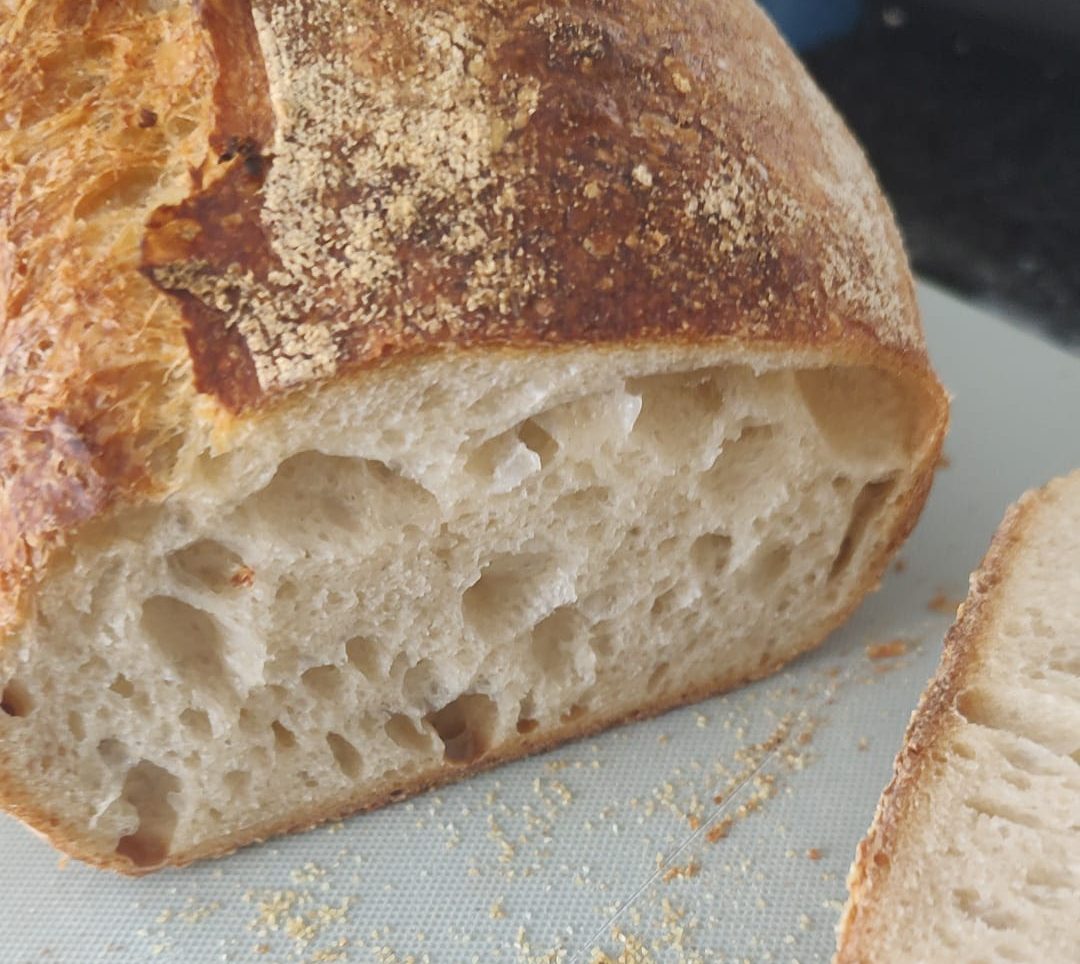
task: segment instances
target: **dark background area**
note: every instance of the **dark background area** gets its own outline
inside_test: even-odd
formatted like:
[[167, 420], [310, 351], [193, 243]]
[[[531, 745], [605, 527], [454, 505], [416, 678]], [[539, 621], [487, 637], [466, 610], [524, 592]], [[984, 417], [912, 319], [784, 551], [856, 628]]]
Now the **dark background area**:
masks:
[[1080, 1], [1014, 0], [1007, 6], [989, 0], [927, 0], [899, 3], [817, 0], [826, 14], [848, 6], [844, 21], [833, 24], [833, 39], [820, 37], [821, 15], [814, 24], [818, 34], [808, 41], [794, 18], [810, 12], [786, 13], [782, 0], [764, 3], [801, 49], [805, 62], [864, 145], [895, 208], [916, 271], [964, 296], [1027, 320], [1075, 350], [1080, 350]]

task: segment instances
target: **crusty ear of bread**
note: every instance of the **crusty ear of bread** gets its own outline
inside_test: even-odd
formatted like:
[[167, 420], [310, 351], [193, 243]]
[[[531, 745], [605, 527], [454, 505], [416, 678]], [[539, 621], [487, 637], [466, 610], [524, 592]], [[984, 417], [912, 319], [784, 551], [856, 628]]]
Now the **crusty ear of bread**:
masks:
[[941, 664], [912, 719], [894, 773], [849, 875], [850, 897], [839, 927], [838, 962], [1005, 961], [1074, 961], [1080, 943], [1080, 612], [1077, 608], [1080, 549], [1080, 471], [1024, 496], [1008, 513], [971, 585], [971, 592], [947, 638]]
[[875, 584], [924, 503], [946, 423], [946, 401], [926, 359], [910, 278], [889, 212], [857, 147], [750, 0], [513, 3], [314, 0], [78, 4], [24, 0], [0, 27], [0, 113], [12, 123], [0, 142], [0, 378], [0, 803], [75, 856], [129, 873], [180, 863], [395, 798], [586, 732], [704, 696], [769, 672], [821, 640]]

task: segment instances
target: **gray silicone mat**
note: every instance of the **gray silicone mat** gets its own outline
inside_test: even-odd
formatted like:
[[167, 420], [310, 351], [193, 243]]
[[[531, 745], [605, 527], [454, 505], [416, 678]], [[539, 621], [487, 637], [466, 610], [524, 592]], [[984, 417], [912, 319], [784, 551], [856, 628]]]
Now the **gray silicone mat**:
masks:
[[828, 961], [852, 851], [868, 824], [910, 713], [937, 660], [943, 632], [1005, 506], [1024, 489], [1080, 464], [1080, 359], [925, 286], [920, 293], [932, 355], [955, 400], [948, 458], [918, 529], [880, 591], [823, 648], [779, 675], [740, 692], [557, 750], [406, 803], [188, 869], [132, 881], [59, 861], [55, 852], [7, 818], [0, 817], [0, 961], [177, 961], [592, 962], [603, 952], [625, 961]]

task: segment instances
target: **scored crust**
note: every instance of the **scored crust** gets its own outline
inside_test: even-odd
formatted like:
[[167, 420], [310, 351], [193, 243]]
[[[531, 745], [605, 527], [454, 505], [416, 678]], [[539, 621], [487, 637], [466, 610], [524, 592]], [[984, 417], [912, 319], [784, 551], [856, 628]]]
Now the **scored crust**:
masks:
[[1000, 600], [999, 588], [1009, 576], [1017, 553], [1023, 547], [1033, 514], [1046, 499], [1046, 489], [1030, 492], [1009, 508], [977, 571], [971, 576], [970, 591], [946, 637], [940, 665], [913, 714], [894, 765], [894, 776], [879, 800], [871, 827], [858, 847], [848, 878], [849, 897], [838, 925], [836, 964], [853, 964], [877, 960], [881, 949], [876, 937], [877, 919], [895, 912], [882, 898], [892, 871], [892, 856], [902, 850], [907, 827], [919, 819], [918, 803], [934, 780], [935, 752], [964, 721], [955, 702], [980, 669], [988, 632], [997, 617]]
[[85, 4], [24, 0], [0, 26], [0, 108], [10, 123], [0, 150], [0, 633], [16, 630], [53, 556], [89, 522], [143, 500], [160, 500], [182, 483], [183, 452], [227, 448], [239, 422], [257, 419], [296, 390], [424, 353], [498, 346], [522, 350], [590, 343], [690, 342], [806, 351], [841, 361], [877, 363], [907, 376], [925, 397], [931, 434], [943, 432], [946, 400], [927, 363], [911, 281], [894, 223], [861, 152], [766, 18], [750, 0], [632, 0], [616, 7], [587, 0], [482, 5], [477, 0], [376, 4], [315, 0]]

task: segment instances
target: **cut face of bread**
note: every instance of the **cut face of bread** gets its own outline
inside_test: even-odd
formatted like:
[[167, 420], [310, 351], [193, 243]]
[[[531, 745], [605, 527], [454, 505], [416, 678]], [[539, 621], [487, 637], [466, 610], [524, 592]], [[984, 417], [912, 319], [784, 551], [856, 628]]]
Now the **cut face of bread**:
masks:
[[949, 635], [939, 671], [921, 700], [867, 839], [861, 844], [849, 880], [851, 896], [840, 927], [838, 962], [961, 960], [966, 961], [1075, 961], [1080, 944], [1080, 569], [1080, 471], [1026, 496], [1009, 512], [972, 584], [971, 593]]
[[165, 499], [90, 524], [38, 596], [34, 614], [0, 654], [0, 744], [5, 772], [18, 774], [27, 799], [48, 801], [47, 824], [84, 858], [134, 872], [223, 850], [267, 834], [381, 802], [481, 765], [634, 715], [650, 713], [763, 674], [819, 641], [878, 577], [885, 555], [910, 527], [925, 489], [928, 446], [917, 389], [882, 370], [698, 348], [455, 354], [386, 368], [334, 385], [246, 424], [219, 451], [181, 452], [182, 483]]

